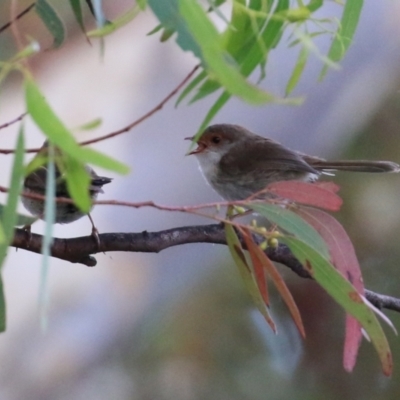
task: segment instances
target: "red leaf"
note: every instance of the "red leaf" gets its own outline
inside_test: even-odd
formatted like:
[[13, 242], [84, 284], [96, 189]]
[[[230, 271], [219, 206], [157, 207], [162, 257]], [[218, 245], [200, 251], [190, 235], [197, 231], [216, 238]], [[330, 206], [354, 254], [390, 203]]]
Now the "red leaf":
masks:
[[247, 247], [254, 269], [255, 278], [262, 297], [267, 307], [269, 307], [269, 298], [268, 291], [267, 282], [264, 269], [262, 263], [256, 254], [257, 250], [255, 248], [259, 249], [258, 245], [253, 241], [253, 238], [249, 230], [245, 229], [240, 229]]
[[359, 348], [361, 343], [362, 337], [361, 327], [358, 321], [350, 315], [346, 314], [346, 331], [344, 351], [343, 362], [344, 369], [348, 372], [350, 372], [353, 370], [356, 363]]
[[286, 304], [299, 331], [302, 337], [305, 338], [305, 331], [303, 323], [301, 317], [300, 313], [291, 293], [282, 277], [275, 266], [262, 250], [260, 247], [253, 243], [254, 245], [252, 251], [259, 260], [268, 273]]
[[280, 181], [268, 185], [268, 191], [281, 197], [300, 203], [314, 206], [333, 211], [339, 210], [342, 204], [342, 199], [334, 193], [339, 189], [334, 183], [326, 184], [320, 184], [297, 181]]
[[331, 181], [323, 181], [319, 182], [315, 182], [314, 185], [318, 185], [320, 187], [330, 191], [334, 193], [337, 193], [340, 189], [340, 187], [338, 185]]
[[[311, 225], [316, 229], [325, 241], [327, 243], [331, 257], [331, 261], [338, 271], [349, 280], [362, 296], [364, 293], [364, 287], [361, 270], [352, 243], [345, 230], [337, 220], [323, 211], [317, 209], [306, 207], [302, 207], [294, 211], [302, 217]], [[344, 368], [348, 371], [352, 371], [355, 365], [358, 351], [362, 337], [361, 326], [352, 316], [346, 316], [346, 329], [344, 351]]]

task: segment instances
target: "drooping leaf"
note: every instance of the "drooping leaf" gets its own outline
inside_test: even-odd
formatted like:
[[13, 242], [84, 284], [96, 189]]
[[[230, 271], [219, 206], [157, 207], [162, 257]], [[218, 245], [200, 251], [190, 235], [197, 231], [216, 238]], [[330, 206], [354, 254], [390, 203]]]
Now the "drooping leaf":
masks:
[[75, 205], [79, 207], [84, 213], [89, 213], [92, 206], [92, 202], [89, 193], [89, 188], [91, 181], [90, 177], [85, 167], [82, 163], [71, 157], [65, 156], [63, 160], [64, 171], [68, 192], [74, 200]]
[[77, 129], [82, 130], [90, 130], [98, 128], [102, 123], [102, 119], [101, 118], [97, 118], [84, 124], [78, 127]]
[[[344, 229], [338, 221], [330, 215], [320, 210], [307, 207], [302, 207], [295, 211], [316, 229], [328, 245], [331, 261], [337, 270], [341, 272], [344, 277], [349, 280], [362, 296], [364, 293], [364, 288], [361, 269], [353, 246], [349, 237]], [[344, 352], [344, 368], [348, 371], [352, 371], [355, 365], [359, 347], [361, 343], [362, 333], [360, 324], [350, 316], [346, 316], [346, 330]]]
[[85, 28], [84, 24], [82, 11], [81, 4], [81, 0], [69, 0], [70, 4], [74, 14], [76, 20], [83, 33], [85, 33]]
[[244, 235], [247, 248], [252, 256], [253, 263], [261, 263], [262, 267], [264, 267], [266, 271], [271, 278], [282, 298], [286, 304], [299, 331], [302, 337], [305, 338], [305, 331], [300, 312], [294, 300], [292, 295], [282, 277], [279, 273], [275, 266], [262, 250], [253, 241], [251, 235]]
[[6, 330], [6, 323], [7, 317], [6, 310], [7, 312], [6, 305], [6, 301], [4, 291], [4, 287], [2, 275], [2, 272], [0, 272], [0, 332], [5, 332]]
[[239, 270], [242, 279], [256, 306], [264, 317], [266, 321], [273, 331], [276, 333], [276, 326], [269, 313], [255, 281], [250, 268], [247, 264], [245, 256], [243, 252], [241, 244], [233, 228], [230, 224], [225, 224], [225, 231], [228, 247], [233, 259]]
[[219, 97], [210, 109], [206, 115], [199, 128], [199, 129], [194, 138], [194, 141], [197, 141], [200, 137], [203, 132], [209, 124], [214, 117], [219, 111], [228, 101], [231, 97], [229, 93], [225, 91]]
[[138, 15], [141, 10], [140, 5], [135, 5], [128, 11], [124, 13], [119, 17], [118, 17], [112, 21], [106, 21], [106, 23], [97, 29], [87, 32], [87, 37], [103, 37], [108, 35], [112, 33], [123, 26], [127, 25], [130, 22]]
[[310, 0], [310, 2], [305, 6], [312, 12], [313, 12], [320, 8], [323, 4], [323, 0]]
[[161, 35], [160, 40], [162, 42], [166, 42], [175, 32], [175, 30], [173, 29], [164, 29]]
[[298, 83], [302, 75], [305, 68], [309, 53], [308, 49], [304, 47], [302, 47], [299, 53], [298, 59], [287, 84], [285, 92], [286, 96], [287, 96], [294, 90]]
[[228, 54], [224, 54], [224, 49], [222, 45], [221, 39], [215, 27], [207, 17], [200, 5], [196, 2], [191, 2], [179, 0], [179, 10], [186, 23], [189, 30], [193, 38], [201, 49], [200, 58], [204, 61], [205, 65], [220, 83], [231, 93], [250, 103], [257, 104], [276, 100], [275, 96], [260, 89], [247, 82], [235, 66]]
[[225, 50], [220, 36], [217, 30], [207, 16], [205, 11], [196, 1], [176, 0], [170, 0], [167, 5], [156, 0], [149, 0], [149, 5], [163, 25], [165, 29], [175, 29], [177, 33], [177, 44], [185, 51], [191, 51], [202, 61], [204, 66], [213, 77], [213, 79], [217, 81], [230, 93], [238, 96], [244, 100], [251, 103], [258, 104], [270, 101], [275, 101], [276, 97], [271, 94], [264, 91], [249, 83], [239, 71], [232, 57]]
[[141, 9], [141, 10], [145, 10], [145, 9], [147, 5], [147, 0], [137, 0], [137, 3]]
[[16, 148], [8, 193], [7, 202], [3, 209], [3, 212], [1, 216], [1, 225], [5, 240], [0, 243], [0, 332], [4, 332], [6, 329], [6, 304], [1, 269], [5, 260], [9, 245], [14, 237], [14, 230], [17, 220], [17, 210], [18, 200], [21, 190], [24, 170], [23, 166], [24, 152], [24, 139], [23, 128], [21, 127], [17, 140]]
[[385, 375], [391, 375], [393, 367], [392, 356], [387, 339], [373, 311], [365, 303], [362, 297], [354, 286], [347, 280], [322, 256], [311, 247], [299, 239], [287, 236], [283, 236], [279, 240], [286, 244], [290, 249], [293, 254], [311, 275], [344, 310], [358, 320], [367, 333], [377, 352]]
[[53, 37], [53, 47], [57, 48], [57, 47], [61, 46], [65, 39], [66, 35], [64, 26], [62, 21], [52, 6], [45, 0], [37, 0], [35, 7], [36, 12], [43, 22]]
[[257, 251], [258, 245], [254, 243], [253, 239], [249, 230], [242, 229], [241, 232], [248, 250], [253, 267], [255, 279], [262, 297], [266, 306], [269, 307], [269, 299], [267, 281], [264, 269], [262, 263], [257, 255]]
[[266, 218], [271, 222], [287, 232], [296, 236], [305, 242], [319, 253], [326, 258], [329, 258], [329, 253], [326, 244], [316, 230], [308, 223], [293, 212], [276, 205], [261, 203], [250, 203], [245, 205]]
[[9, 245], [13, 238], [15, 227], [18, 221], [17, 208], [19, 196], [22, 188], [22, 181], [24, 174], [23, 160], [24, 158], [24, 140], [23, 129], [21, 128], [18, 136], [13, 165], [10, 181], [7, 202], [3, 209], [1, 216], [1, 222], [2, 228], [5, 238], [5, 240], [0, 243], [0, 266], [2, 266], [6, 256]]
[[324, 186], [317, 183], [313, 183], [298, 181], [280, 181], [268, 185], [268, 191], [281, 197], [295, 202], [314, 206], [333, 211], [338, 211], [343, 203], [342, 199], [331, 190], [324, 187]]
[[189, 83], [179, 96], [175, 104], [176, 108], [184, 98], [203, 80], [204, 80], [207, 76], [205, 71], [202, 71]]
[[[277, 44], [281, 36], [284, 18], [281, 18], [277, 20], [272, 17], [287, 9], [289, 4], [288, 0], [280, 0], [277, 4], [274, 10], [271, 10], [271, 19], [267, 22], [269, 14], [265, 12], [256, 13], [254, 17], [254, 12], [246, 7], [240, 2], [233, 2], [231, 23], [221, 37], [223, 47], [236, 63], [239, 67], [240, 72], [244, 77], [248, 77], [258, 65], [263, 66], [269, 50]], [[220, 86], [224, 86], [220, 81], [215, 79], [214, 76], [210, 76], [202, 85], [190, 102], [196, 101], [216, 91]], [[288, 99], [284, 100], [274, 96], [269, 100], [280, 103], [295, 104], [301, 104], [302, 99], [298, 98]], [[264, 6], [263, 3], [254, 2], [252, 5], [255, 9], [260, 9]], [[236, 94], [231, 91], [225, 86], [231, 94]], [[262, 17], [257, 17], [260, 13]]]
[[[351, 44], [360, 16], [363, 5], [363, 0], [353, 0], [344, 2], [344, 8], [339, 31], [333, 41], [328, 54], [329, 59], [335, 62], [342, 60]], [[328, 68], [325, 64], [320, 75], [320, 81], [325, 77]]]

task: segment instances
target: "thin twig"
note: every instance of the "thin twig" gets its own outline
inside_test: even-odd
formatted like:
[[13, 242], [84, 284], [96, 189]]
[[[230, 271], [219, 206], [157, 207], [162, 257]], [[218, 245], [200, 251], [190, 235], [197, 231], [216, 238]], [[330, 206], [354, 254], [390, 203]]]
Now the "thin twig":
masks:
[[34, 7], [36, 3], [34, 2], [27, 7], [21, 12], [17, 15], [10, 21], [4, 25], [0, 27], [0, 34], [8, 28], [19, 19], [23, 17], [26, 14]]
[[1, 125], [0, 126], [0, 130], [6, 128], [11, 125], [17, 122], [22, 120], [27, 114], [27, 112], [25, 112], [18, 117], [13, 120], [12, 120]]

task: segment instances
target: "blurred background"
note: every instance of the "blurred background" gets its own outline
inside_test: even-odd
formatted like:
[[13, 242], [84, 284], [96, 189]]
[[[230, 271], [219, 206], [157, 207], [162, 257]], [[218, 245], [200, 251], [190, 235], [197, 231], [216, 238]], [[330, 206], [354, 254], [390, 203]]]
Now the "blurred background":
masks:
[[[344, 314], [314, 282], [307, 282], [280, 267], [300, 308], [308, 337], [302, 341], [282, 301], [273, 290], [272, 312], [278, 326], [278, 335], [274, 335], [254, 308], [224, 245], [192, 244], [169, 249], [157, 254], [113, 253], [96, 255], [97, 267], [91, 268], [52, 259], [48, 287], [50, 297], [47, 332], [40, 330], [38, 299], [41, 256], [11, 248], [3, 271], [8, 311], [8, 330], [0, 336], [0, 396], [1, 400], [128, 399], [355, 399], [399, 399], [400, 387], [400, 340], [385, 327], [393, 352], [395, 366], [393, 378], [384, 378], [374, 348], [364, 341], [354, 373], [348, 374], [342, 369]], [[323, 83], [316, 80], [323, 65], [313, 56], [294, 95], [306, 95], [306, 101], [300, 108], [269, 105], [254, 107], [232, 99], [213, 122], [238, 123], [261, 135], [268, 136], [298, 150], [328, 158], [356, 158], [400, 160], [400, 3], [367, 1], [364, 6], [354, 42], [339, 71], [329, 71]], [[90, 47], [74, 22], [68, 1], [52, 1], [64, 19], [68, 18], [69, 41], [62, 49], [44, 52], [31, 61], [32, 72], [50, 104], [71, 129], [101, 116], [103, 123], [95, 132], [75, 131], [79, 141], [117, 130], [143, 115], [169, 93], [197, 63], [191, 54], [181, 52], [172, 39], [162, 45], [157, 35], [146, 36], [158, 23], [149, 10], [106, 39], [103, 59], [96, 39]], [[170, 103], [132, 131], [94, 146], [132, 166], [131, 175], [122, 177], [99, 171], [114, 178], [101, 198], [134, 201], [150, 200], [167, 205], [191, 205], [220, 199], [203, 180], [194, 158], [185, 156], [189, 144], [182, 139], [195, 133], [215, 97], [187, 106]], [[345, 205], [338, 216], [354, 243], [368, 289], [399, 297], [400, 176], [338, 174], [334, 179], [340, 186]], [[100, 232], [126, 232], [155, 231], [179, 226], [210, 223], [203, 218], [153, 210], [97, 206], [92, 215]], [[281, 96], [298, 54], [283, 43], [271, 53], [263, 87]], [[25, 110], [20, 76], [14, 74], [3, 84], [0, 99], [0, 124], [12, 120]], [[44, 48], [51, 46], [51, 38], [33, 12], [18, 22], [20, 31], [39, 39]], [[54, 227], [56, 237], [72, 237], [90, 234], [90, 221], [85, 217], [74, 224]], [[107, 19], [113, 19], [132, 5], [128, 0], [104, 2]], [[0, 60], [6, 60], [16, 49], [9, 29], [0, 36]], [[25, 125], [27, 146], [41, 146], [44, 137], [28, 119]], [[0, 131], [1, 148], [14, 147], [18, 126]], [[12, 157], [0, 155], [1, 185], [7, 186]], [[332, 2], [322, 8], [321, 17], [341, 16], [342, 7]], [[10, 1], [0, 1], [0, 25], [8, 21]], [[323, 52], [329, 48], [330, 38], [320, 38], [317, 42]], [[387, 311], [399, 331], [400, 315]], [[43, 234], [44, 224], [38, 221], [32, 231]], [[19, 0], [20, 10], [31, 2]], [[94, 24], [88, 15], [88, 26]]]

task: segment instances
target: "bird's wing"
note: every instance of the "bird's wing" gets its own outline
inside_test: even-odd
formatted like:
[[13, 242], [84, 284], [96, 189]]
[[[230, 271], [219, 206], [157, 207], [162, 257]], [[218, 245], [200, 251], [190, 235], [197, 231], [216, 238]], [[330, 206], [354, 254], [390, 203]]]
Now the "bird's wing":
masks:
[[[318, 174], [318, 172], [303, 159], [301, 155], [296, 152], [286, 148], [273, 140], [262, 138], [262, 139], [239, 143], [230, 149], [231, 150], [220, 159], [220, 167], [223, 172], [234, 175], [240, 173], [247, 174], [253, 171], [269, 173], [276, 171], [285, 171], [299, 173], [307, 173]], [[251, 158], [247, 155], [251, 153]]]

